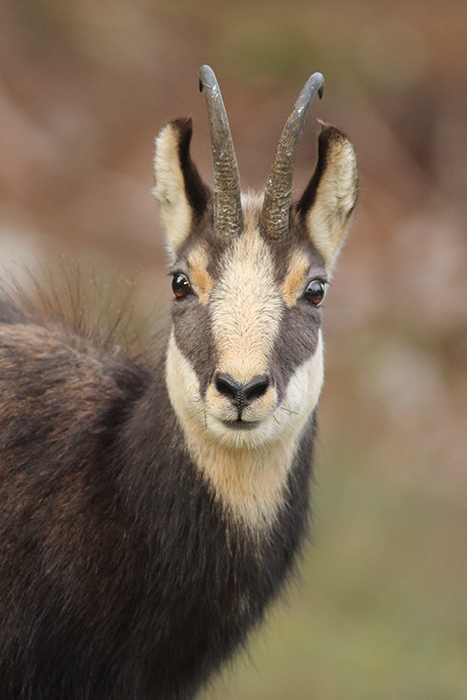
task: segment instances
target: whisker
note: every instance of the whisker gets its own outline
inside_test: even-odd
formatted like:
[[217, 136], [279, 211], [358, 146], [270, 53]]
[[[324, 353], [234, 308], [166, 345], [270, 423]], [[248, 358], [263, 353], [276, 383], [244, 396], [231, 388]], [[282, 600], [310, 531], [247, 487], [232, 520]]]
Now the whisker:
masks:
[[290, 414], [296, 415], [300, 415], [299, 412], [291, 410], [284, 406], [282, 406], [281, 405], [280, 410], [283, 410]]

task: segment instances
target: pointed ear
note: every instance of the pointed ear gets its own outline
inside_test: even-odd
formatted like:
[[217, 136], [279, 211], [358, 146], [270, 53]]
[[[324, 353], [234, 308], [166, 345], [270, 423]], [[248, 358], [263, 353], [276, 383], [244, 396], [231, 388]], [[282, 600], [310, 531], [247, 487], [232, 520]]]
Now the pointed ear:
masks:
[[322, 128], [319, 138], [318, 161], [315, 171], [304, 193], [296, 206], [299, 214], [305, 224], [311, 241], [322, 255], [327, 269], [332, 273], [338, 254], [351, 221], [358, 194], [358, 175], [355, 152], [352, 145], [342, 132], [334, 127], [322, 124]]
[[206, 211], [210, 195], [210, 191], [208, 187], [202, 180], [190, 156], [190, 145], [192, 134], [192, 119], [188, 118], [175, 120], [167, 125], [160, 133], [156, 140], [155, 167], [155, 185], [154, 192], [159, 202], [161, 218], [167, 234], [167, 246], [171, 262], [175, 261], [182, 245], [186, 240], [195, 222], [202, 219]]

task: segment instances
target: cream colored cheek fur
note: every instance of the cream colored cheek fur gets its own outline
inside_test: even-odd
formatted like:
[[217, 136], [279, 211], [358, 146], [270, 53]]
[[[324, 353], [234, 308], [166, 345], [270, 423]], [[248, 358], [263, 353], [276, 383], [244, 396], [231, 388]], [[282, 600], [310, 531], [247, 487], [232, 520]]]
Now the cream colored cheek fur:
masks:
[[229, 429], [209, 414], [201, 399], [196, 375], [188, 360], [178, 350], [173, 333], [170, 339], [167, 357], [166, 378], [170, 399], [184, 432], [192, 459], [212, 485], [214, 492], [227, 511], [253, 530], [261, 529], [271, 524], [281, 503], [287, 477], [292, 465], [301, 433], [312, 411], [316, 407], [323, 382], [323, 344], [320, 330], [316, 352], [312, 358], [298, 368], [290, 380], [284, 400], [274, 413], [255, 429], [244, 432]]

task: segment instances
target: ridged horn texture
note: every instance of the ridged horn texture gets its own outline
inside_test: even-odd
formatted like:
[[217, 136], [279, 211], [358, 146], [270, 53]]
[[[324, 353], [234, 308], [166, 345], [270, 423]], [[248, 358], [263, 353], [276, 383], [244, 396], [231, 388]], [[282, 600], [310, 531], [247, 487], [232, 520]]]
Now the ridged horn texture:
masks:
[[310, 77], [302, 90], [286, 123], [282, 133], [268, 178], [261, 217], [261, 230], [263, 235], [275, 238], [281, 238], [287, 233], [289, 226], [289, 211], [291, 200], [294, 169], [298, 150], [306, 119], [312, 100], [316, 92], [322, 97], [324, 78], [322, 74], [317, 72]]
[[200, 90], [205, 92], [209, 119], [213, 166], [214, 188], [214, 223], [216, 230], [222, 234], [235, 235], [241, 231], [242, 221], [241, 194], [239, 172], [227, 115], [215, 74], [209, 66], [203, 65], [199, 71], [199, 82]]

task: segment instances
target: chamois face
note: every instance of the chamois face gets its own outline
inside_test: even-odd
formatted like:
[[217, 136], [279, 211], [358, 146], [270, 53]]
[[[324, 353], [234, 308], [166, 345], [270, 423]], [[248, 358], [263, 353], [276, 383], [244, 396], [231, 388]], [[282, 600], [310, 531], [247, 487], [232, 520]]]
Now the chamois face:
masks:
[[314, 249], [300, 224], [293, 227], [288, 241], [265, 240], [258, 229], [262, 198], [248, 195], [243, 198], [243, 230], [237, 237], [219, 239], [208, 218], [208, 225], [192, 233], [172, 266], [174, 294], [173, 309], [174, 324], [169, 360], [177, 364], [185, 420], [198, 423], [199, 427], [227, 445], [252, 448], [295, 431], [317, 403], [323, 375], [320, 305], [327, 277], [322, 258]]
[[322, 128], [319, 159], [316, 171], [300, 201], [290, 207], [288, 233], [278, 239], [261, 233], [260, 220], [263, 195], [242, 195], [242, 229], [235, 235], [220, 234], [214, 224], [211, 190], [202, 182], [190, 158], [191, 120], [177, 120], [164, 129], [158, 137], [156, 159], [156, 192], [167, 233], [173, 283], [173, 327], [167, 360], [167, 380], [170, 397], [183, 427], [191, 434], [196, 433], [228, 447], [251, 450], [271, 443], [293, 439], [301, 430], [317, 403], [323, 379], [323, 349], [321, 333], [321, 305], [326, 285], [355, 203], [357, 179], [354, 151], [346, 138], [333, 127]]

